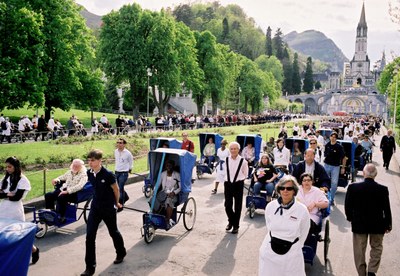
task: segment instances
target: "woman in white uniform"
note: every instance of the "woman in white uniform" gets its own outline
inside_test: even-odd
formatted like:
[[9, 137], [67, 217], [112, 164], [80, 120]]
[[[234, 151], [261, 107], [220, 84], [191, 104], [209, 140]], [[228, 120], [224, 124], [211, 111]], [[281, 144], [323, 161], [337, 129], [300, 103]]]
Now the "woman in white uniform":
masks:
[[[5, 160], [6, 166], [6, 172], [5, 177], [1, 180], [0, 185], [0, 218], [11, 219], [21, 221], [25, 221], [24, 207], [22, 201], [31, 188], [30, 183], [26, 176], [22, 174], [21, 170], [20, 161], [15, 157], [10, 157]], [[39, 249], [33, 245], [32, 252], [32, 263], [34, 264], [38, 261], [39, 257]]]
[[270, 202], [267, 206], [265, 212], [267, 234], [260, 248], [259, 263], [259, 275], [267, 276], [269, 275], [290, 276], [294, 275], [298, 276], [305, 275], [304, 259], [303, 255], [302, 248], [307, 237], [310, 226], [310, 217], [306, 206], [296, 201], [295, 197], [299, 189], [296, 180], [293, 176], [288, 175], [282, 178], [276, 186], [276, 191], [279, 195], [278, 199]]
[[226, 174], [225, 164], [224, 164], [226, 159], [229, 155], [229, 149], [225, 148], [228, 143], [225, 139], [221, 141], [221, 146], [217, 151], [217, 155], [219, 159], [219, 162], [216, 169], [216, 175], [215, 186], [213, 190], [212, 189], [212, 194], [216, 194], [217, 192], [218, 186], [220, 182], [224, 182]]

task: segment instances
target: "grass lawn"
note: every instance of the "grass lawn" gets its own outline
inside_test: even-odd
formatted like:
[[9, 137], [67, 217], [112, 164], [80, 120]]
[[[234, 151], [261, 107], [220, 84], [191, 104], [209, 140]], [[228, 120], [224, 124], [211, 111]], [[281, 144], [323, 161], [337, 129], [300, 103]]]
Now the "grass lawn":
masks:
[[[113, 158], [113, 154], [115, 147], [116, 135], [107, 140], [101, 140], [70, 144], [57, 144], [51, 141], [7, 144], [0, 145], [0, 160], [4, 160], [9, 156], [14, 155], [21, 159], [23, 163], [28, 164], [55, 163], [60, 159], [66, 159], [71, 160], [75, 158], [80, 158], [86, 161], [86, 155], [90, 149], [97, 148], [103, 150], [105, 158]], [[188, 130], [189, 137], [195, 144], [195, 153], [198, 157], [200, 152], [198, 134], [202, 132], [217, 133], [221, 134], [229, 142], [233, 142], [238, 134], [261, 134], [264, 140], [272, 136], [276, 138], [279, 132], [280, 124], [263, 124], [261, 125], [241, 126], [227, 127], [215, 129], [211, 129]], [[46, 180], [44, 180], [44, 175], [43, 170], [39, 168], [34, 171], [26, 171], [26, 174], [31, 181], [32, 189], [30, 193], [28, 193], [27, 200], [41, 196], [44, 192], [44, 183], [46, 183], [46, 191], [52, 190], [51, 180], [67, 171], [69, 164], [63, 169], [50, 169], [46, 171]], [[133, 173], [141, 173], [147, 171], [147, 157], [145, 153], [144, 155], [135, 158]], [[144, 145], [148, 151], [149, 143], [149, 137], [143, 137], [143, 135], [134, 134], [128, 136], [127, 139], [133, 141], [131, 146]], [[152, 133], [151, 136], [170, 136], [168, 131], [163, 133]], [[171, 134], [181, 141], [181, 131], [177, 131]], [[112, 163], [104, 163], [109, 169], [114, 170], [114, 164]], [[293, 124], [290, 123], [287, 126], [289, 130]], [[0, 166], [4, 165], [0, 163]]]

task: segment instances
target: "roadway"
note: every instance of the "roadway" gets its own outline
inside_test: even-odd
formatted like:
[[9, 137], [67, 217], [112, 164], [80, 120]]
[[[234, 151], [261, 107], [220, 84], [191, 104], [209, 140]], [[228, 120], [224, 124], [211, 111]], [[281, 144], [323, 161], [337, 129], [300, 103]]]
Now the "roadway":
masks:
[[[223, 204], [223, 186], [216, 195], [211, 195], [214, 177], [206, 174], [202, 179], [196, 181], [193, 186], [191, 195], [195, 198], [197, 205], [197, 219], [193, 230], [187, 233], [181, 220], [171, 231], [157, 230], [153, 242], [147, 245], [141, 236], [142, 213], [126, 210], [118, 214], [118, 224], [125, 241], [127, 256], [122, 264], [113, 265], [115, 254], [111, 239], [104, 224], [99, 228], [97, 239], [97, 264], [96, 275], [257, 275], [259, 248], [266, 234], [266, 230], [263, 210], [256, 210], [255, 218], [251, 219], [243, 206], [241, 224], [238, 235], [224, 232], [227, 222]], [[29, 275], [78, 275], [85, 270], [84, 260], [86, 223], [82, 220], [48, 233], [44, 238], [34, 242], [40, 249], [40, 259], [38, 263], [29, 267]], [[352, 235], [350, 225], [345, 219], [344, 206], [345, 188], [339, 188], [336, 198], [337, 206], [333, 208], [330, 218], [331, 226], [331, 242], [329, 252], [329, 261], [325, 267], [323, 259], [323, 243], [319, 243], [314, 265], [306, 265], [307, 275], [356, 275], [352, 252]], [[390, 194], [393, 219], [393, 231], [384, 237], [384, 251], [378, 275], [399, 275], [400, 267], [400, 241], [400, 224], [398, 219], [400, 210], [400, 184], [399, 163], [393, 158], [388, 172], [382, 166], [382, 156], [376, 147], [373, 159], [378, 168], [377, 182], [388, 186]], [[148, 211], [148, 204], [141, 191], [142, 182], [126, 186], [131, 199], [126, 206]]]

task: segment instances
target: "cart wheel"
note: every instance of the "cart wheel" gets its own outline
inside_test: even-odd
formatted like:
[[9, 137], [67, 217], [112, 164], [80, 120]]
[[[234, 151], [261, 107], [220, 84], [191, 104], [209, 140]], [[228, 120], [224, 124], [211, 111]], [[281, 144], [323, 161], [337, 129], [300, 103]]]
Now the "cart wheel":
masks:
[[155, 230], [153, 225], [147, 225], [145, 226], [144, 227], [144, 239], [147, 244], [151, 243], [153, 239], [155, 234]]
[[194, 198], [191, 197], [186, 200], [182, 209], [183, 209], [183, 220], [184, 226], [188, 231], [192, 230], [196, 220], [196, 203], [194, 199]]
[[48, 225], [43, 221], [39, 221], [38, 226], [37, 224], [38, 229], [35, 235], [35, 237], [39, 239], [44, 237], [48, 230]]
[[328, 253], [330, 241], [329, 233], [330, 229], [330, 222], [331, 221], [327, 220], [325, 226], [324, 243], [324, 261], [326, 266], [328, 258]]
[[84, 219], [85, 223], [87, 223], [89, 215], [92, 199], [88, 199], [85, 204], [84, 207], [83, 211]]
[[144, 194], [146, 198], [150, 198], [152, 196], [153, 192], [153, 188], [149, 186], [147, 187], [145, 187], [144, 190]]
[[249, 205], [248, 209], [250, 218], [254, 218], [255, 212], [255, 206], [254, 202], [251, 202]]
[[198, 170], [196, 171], [197, 175], [197, 178], [200, 179], [202, 175], [202, 171]]

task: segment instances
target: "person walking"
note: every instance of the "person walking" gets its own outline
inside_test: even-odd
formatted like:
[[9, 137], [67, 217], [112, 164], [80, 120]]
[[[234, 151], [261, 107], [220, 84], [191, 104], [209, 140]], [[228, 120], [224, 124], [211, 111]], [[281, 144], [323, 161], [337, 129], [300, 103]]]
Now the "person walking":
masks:
[[382, 137], [380, 145], [380, 149], [382, 153], [383, 157], [383, 166], [388, 170], [392, 155], [395, 153], [396, 149], [395, 140], [393, 136], [393, 131], [390, 129], [388, 129], [387, 134]]
[[[131, 172], [133, 165], [133, 156], [131, 152], [126, 148], [127, 141], [120, 137], [117, 141], [117, 148], [114, 153], [115, 161], [115, 174], [119, 188], [120, 194], [120, 204], [124, 205], [129, 198], [127, 194], [124, 189], [126, 183], [130, 172]], [[117, 210], [122, 212], [122, 207]]]
[[226, 174], [226, 167], [224, 163], [225, 163], [226, 159], [229, 155], [229, 149], [225, 147], [228, 143], [224, 138], [221, 142], [221, 147], [217, 150], [217, 154], [219, 161], [217, 165], [216, 172], [216, 177], [214, 189], [210, 192], [213, 194], [216, 194], [218, 189], [219, 183], [224, 181]]
[[188, 138], [188, 134], [187, 132], [183, 132], [182, 135], [182, 140], [183, 138], [181, 149], [187, 150], [188, 151], [194, 153], [194, 143], [190, 140]]
[[235, 142], [231, 142], [229, 145], [230, 156], [226, 158], [226, 170], [227, 168], [226, 180], [224, 183], [225, 211], [227, 215], [228, 219], [228, 224], [226, 228], [226, 232], [232, 230], [232, 234], [237, 234], [239, 229], [239, 225], [242, 207], [244, 185], [244, 181], [248, 175], [248, 166], [247, 161], [243, 158], [239, 156], [240, 147], [239, 143]]
[[[353, 235], [353, 252], [355, 265], [359, 276], [371, 276], [376, 275], [380, 264], [383, 247], [383, 238], [385, 233], [389, 233], [392, 229], [392, 220], [388, 188], [375, 182], [377, 174], [377, 169], [374, 164], [370, 163], [364, 167], [363, 171], [364, 181], [359, 183], [352, 183], [347, 189], [345, 201], [345, 213], [347, 220], [351, 222]], [[365, 254], [368, 241], [370, 245], [369, 262], [367, 267], [365, 259]]]
[[[21, 221], [25, 221], [25, 216], [24, 209], [22, 201], [31, 189], [30, 183], [26, 176], [22, 174], [20, 161], [15, 157], [10, 157], [5, 160], [6, 165], [5, 168], [5, 174], [4, 178], [0, 182], [0, 218], [11, 219]], [[33, 245], [32, 248], [32, 264], [36, 264], [39, 259], [39, 248]]]
[[98, 228], [101, 221], [104, 221], [111, 237], [116, 251], [116, 259], [114, 260], [114, 264], [122, 263], [126, 255], [126, 251], [123, 238], [117, 227], [117, 223], [116, 208], [122, 208], [122, 204], [119, 203], [119, 188], [114, 174], [102, 166], [103, 151], [96, 149], [89, 152], [87, 157], [90, 169], [87, 172], [89, 182], [94, 186], [94, 194], [87, 223], [86, 244], [85, 260], [86, 270], [80, 275], [83, 276], [93, 275], [96, 267], [96, 237]]
[[282, 178], [275, 187], [277, 193], [279, 198], [270, 202], [267, 206], [265, 212], [266, 227], [268, 231], [260, 248], [259, 253], [259, 271], [258, 275], [266, 276], [271, 275], [288, 276], [294, 275], [298, 276], [305, 275], [305, 268], [302, 248], [309, 232], [310, 224], [310, 216], [306, 206], [295, 199], [299, 189], [297, 182], [293, 176], [287, 175]]
[[331, 180], [331, 205], [335, 204], [334, 200], [337, 189], [339, 177], [340, 173], [343, 174], [345, 173], [345, 169], [347, 157], [346, 158], [343, 146], [337, 143], [338, 135], [335, 131], [330, 134], [330, 141], [325, 145], [325, 149], [324, 153], [325, 157], [324, 162], [324, 167], [326, 172]]

